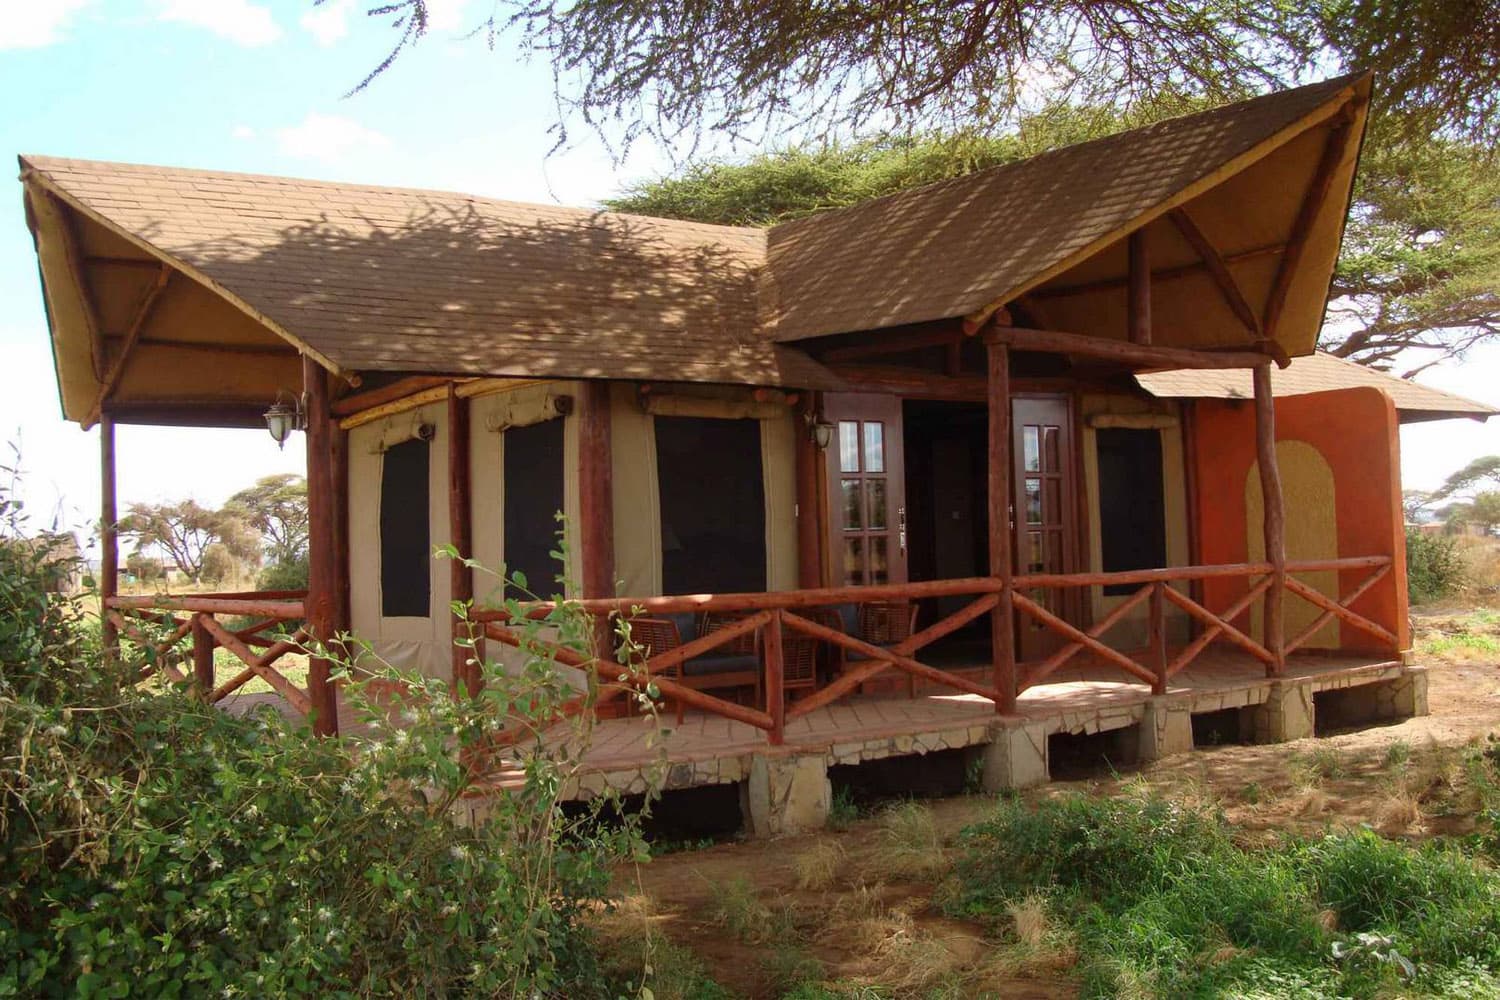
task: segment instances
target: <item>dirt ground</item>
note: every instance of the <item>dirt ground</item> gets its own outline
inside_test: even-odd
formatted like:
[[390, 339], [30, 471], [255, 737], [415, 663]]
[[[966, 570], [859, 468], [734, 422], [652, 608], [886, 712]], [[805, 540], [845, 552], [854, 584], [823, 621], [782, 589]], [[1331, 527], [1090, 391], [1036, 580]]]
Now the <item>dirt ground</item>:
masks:
[[[1049, 999], [1076, 995], [1065, 968], [1047, 968], [1047, 962], [985, 964], [995, 950], [995, 929], [944, 918], [932, 900], [940, 870], [891, 866], [888, 847], [904, 833], [892, 829], [889, 816], [860, 818], [843, 831], [731, 844], [665, 855], [620, 875], [619, 889], [627, 898], [623, 920], [638, 919], [695, 953], [715, 980], [742, 997], [777, 996], [777, 950], [817, 959], [826, 979], [892, 986], [891, 976], [934, 980], [943, 969], [963, 978], [962, 994]], [[1492, 612], [1447, 612], [1416, 617], [1418, 660], [1430, 668], [1430, 716], [1281, 745], [1212, 747], [1093, 781], [1057, 782], [1025, 794], [1030, 799], [1081, 792], [1104, 795], [1158, 793], [1216, 804], [1248, 839], [1272, 839], [1284, 832], [1316, 833], [1331, 826], [1369, 824], [1390, 837], [1415, 838], [1472, 831], [1476, 817], [1463, 785], [1464, 752], [1500, 726], [1500, 616]], [[983, 816], [993, 800], [977, 795], [925, 801], [936, 850], [950, 849], [957, 831]]]

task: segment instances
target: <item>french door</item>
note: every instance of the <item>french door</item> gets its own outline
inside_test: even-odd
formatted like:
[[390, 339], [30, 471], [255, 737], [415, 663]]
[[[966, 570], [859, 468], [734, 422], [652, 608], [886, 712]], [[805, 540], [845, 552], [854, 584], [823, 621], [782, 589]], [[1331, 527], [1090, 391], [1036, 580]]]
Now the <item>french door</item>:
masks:
[[832, 585], [877, 585], [907, 582], [907, 543], [902, 408], [900, 397], [872, 394], [827, 394], [824, 398], [824, 417], [834, 425], [833, 439], [826, 450], [828, 471]]
[[[1073, 427], [1070, 400], [1064, 396], [1025, 396], [1012, 399], [1013, 524], [1016, 570], [1017, 574], [1066, 573], [1076, 568], [1077, 518]], [[1025, 615], [1018, 615], [1018, 655], [1024, 660], [1046, 657], [1064, 642], [1063, 638]], [[1027, 596], [1064, 619], [1077, 625], [1080, 603], [1074, 588], [1049, 588], [1029, 592]]]

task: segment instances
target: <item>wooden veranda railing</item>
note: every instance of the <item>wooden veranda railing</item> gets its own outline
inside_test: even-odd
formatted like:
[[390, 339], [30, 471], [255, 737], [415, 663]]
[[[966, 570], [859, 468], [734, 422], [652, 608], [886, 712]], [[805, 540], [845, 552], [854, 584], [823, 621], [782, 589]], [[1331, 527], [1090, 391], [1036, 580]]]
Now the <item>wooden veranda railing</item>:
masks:
[[[481, 609], [472, 616], [483, 624], [486, 638], [508, 645], [538, 648], [561, 664], [597, 673], [596, 707], [653, 684], [664, 698], [763, 730], [772, 744], [782, 743], [786, 722], [831, 705], [887, 670], [993, 701], [999, 713], [1014, 712], [1019, 693], [1042, 682], [1083, 653], [1094, 664], [1112, 667], [1159, 694], [1213, 643], [1229, 643], [1264, 664], [1268, 677], [1285, 671], [1285, 655], [1301, 647], [1334, 618], [1374, 638], [1382, 649], [1397, 655], [1398, 638], [1389, 629], [1351, 609], [1352, 604], [1391, 573], [1391, 557], [1375, 556], [1286, 563], [1285, 590], [1319, 608], [1319, 616], [1294, 636], [1273, 645], [1256, 639], [1236, 622], [1276, 586], [1276, 568], [1268, 562], [1100, 573], [1018, 575], [1009, 580], [984, 577], [892, 585], [811, 589], [782, 592], [584, 600], [575, 603], [580, 610], [597, 615], [652, 616], [692, 612], [741, 614], [739, 621], [665, 651], [647, 650], [619, 682], [620, 666], [610, 661], [608, 678], [598, 675], [597, 661], [572, 650], [518, 636], [508, 610]], [[1007, 583], [1013, 615], [1034, 621], [1066, 642], [1044, 659], [1027, 663], [995, 663], [988, 683], [916, 659], [924, 648], [1006, 605]], [[935, 597], [970, 597], [964, 606], [896, 644], [879, 647], [805, 615], [809, 609], [870, 602], [911, 601]], [[760, 631], [764, 681], [764, 705], [748, 706], [688, 686], [668, 675], [669, 670]], [[794, 635], [822, 642], [858, 657], [838, 678], [789, 705], [783, 687], [785, 642]], [[1132, 584], [1137, 588], [1100, 620], [1085, 630], [1066, 621], [1047, 608], [1046, 591]], [[1181, 591], [1186, 584], [1218, 578], [1244, 578], [1247, 590], [1218, 612]], [[1148, 639], [1146, 649], [1121, 649], [1106, 643], [1107, 634], [1145, 604]], [[1363, 572], [1358, 584], [1337, 598], [1324, 594], [1295, 577], [1330, 570], [1341, 575]], [[1171, 606], [1198, 624], [1198, 635], [1174, 653], [1167, 641], [1167, 613]], [[570, 716], [587, 707], [582, 695], [564, 707]], [[530, 614], [545, 615], [552, 606], [537, 603]]]
[[[299, 626], [288, 635], [265, 635], [270, 630], [305, 619], [305, 591], [265, 591], [190, 595], [112, 596], [103, 601], [106, 619], [147, 654], [136, 679], [142, 681], [159, 674], [179, 683], [191, 680], [202, 697], [215, 704], [257, 677], [263, 680], [296, 711], [307, 717], [312, 711], [312, 698], [277, 668], [278, 661], [290, 654], [306, 653], [307, 632]], [[243, 667], [222, 685], [216, 681], [214, 649], [225, 648]], [[251, 618], [251, 624], [230, 629], [219, 618]], [[168, 630], [163, 634], [151, 635], [143, 626], [146, 622]]]

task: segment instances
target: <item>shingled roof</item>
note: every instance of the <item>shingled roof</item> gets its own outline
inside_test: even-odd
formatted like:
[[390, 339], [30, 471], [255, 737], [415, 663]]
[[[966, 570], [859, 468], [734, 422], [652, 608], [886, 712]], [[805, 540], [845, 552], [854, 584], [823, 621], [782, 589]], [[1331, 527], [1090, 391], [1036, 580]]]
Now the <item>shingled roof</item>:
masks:
[[[1288, 368], [1272, 370], [1273, 395], [1277, 397], [1302, 395], [1357, 386], [1369, 386], [1381, 389], [1391, 397], [1404, 422], [1464, 417], [1483, 420], [1500, 412], [1499, 408], [1405, 379], [1398, 378], [1323, 352], [1295, 359]], [[1163, 398], [1253, 399], [1253, 391], [1250, 372], [1237, 370], [1175, 370], [1136, 374], [1135, 379], [1148, 393]]]
[[[186, 275], [163, 297], [178, 325], [153, 317], [142, 341], [159, 369], [215, 343], [216, 332], [263, 360], [234, 386], [194, 378], [195, 391], [256, 399], [286, 379], [275, 352], [305, 351], [337, 371], [640, 379], [816, 388], [840, 388], [839, 379], [791, 342], [980, 313], [1060, 276], [1109, 279], [1122, 269], [1121, 239], [1133, 229], [1155, 226], [1154, 266], [1191, 270], [1195, 253], [1165, 225], [1164, 212], [1190, 203], [1252, 299], [1264, 298], [1331, 120], [1368, 90], [1368, 78], [1345, 77], [1204, 112], [767, 230], [709, 225], [495, 200], [461, 194], [31, 156], [19, 158], [48, 301], [65, 412], [76, 420], [85, 413], [129, 338], [122, 329], [150, 284], [141, 269], [165, 265]], [[1291, 289], [1278, 338], [1292, 355], [1310, 351], [1325, 301], [1358, 143], [1344, 150]], [[1154, 307], [1162, 342], [1202, 346], [1242, 344], [1247, 333], [1200, 274], [1163, 287]], [[1095, 336], [1123, 336], [1120, 293], [1048, 300], [1066, 329]], [[111, 402], [178, 403], [170, 379], [150, 380], [134, 363]], [[215, 302], [235, 308], [210, 319]]]
[[1346, 76], [1054, 150], [1025, 160], [777, 226], [770, 232], [770, 261], [780, 296], [773, 335], [784, 341], [974, 313], [989, 304], [1007, 302], [1170, 206], [1187, 200], [1196, 185], [1349, 90], [1361, 78]]
[[655, 378], [668, 371], [681, 380], [818, 386], [835, 380], [798, 351], [777, 348], [761, 334], [760, 297], [766, 235], [764, 231], [503, 201], [445, 192], [375, 187], [209, 171], [26, 156], [20, 163], [87, 211], [206, 279], [345, 371], [389, 370], [500, 375]]

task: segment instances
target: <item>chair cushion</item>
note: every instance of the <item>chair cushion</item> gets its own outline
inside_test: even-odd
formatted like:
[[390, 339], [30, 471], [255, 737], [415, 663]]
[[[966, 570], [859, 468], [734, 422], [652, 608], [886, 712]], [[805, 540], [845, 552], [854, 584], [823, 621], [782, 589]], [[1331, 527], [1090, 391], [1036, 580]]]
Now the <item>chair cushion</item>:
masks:
[[689, 642], [696, 638], [698, 634], [696, 613], [690, 612], [679, 612], [663, 615], [662, 617], [673, 622], [676, 626], [683, 643]]
[[759, 671], [760, 665], [758, 657], [752, 654], [719, 655], [708, 655], [688, 660], [684, 665], [684, 675], [691, 677], [703, 677], [741, 672], [752, 673]]

